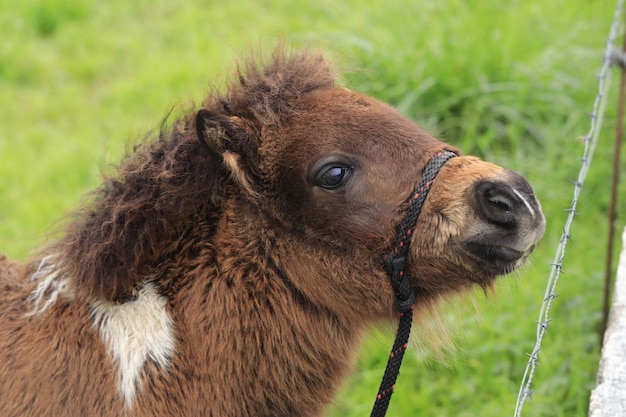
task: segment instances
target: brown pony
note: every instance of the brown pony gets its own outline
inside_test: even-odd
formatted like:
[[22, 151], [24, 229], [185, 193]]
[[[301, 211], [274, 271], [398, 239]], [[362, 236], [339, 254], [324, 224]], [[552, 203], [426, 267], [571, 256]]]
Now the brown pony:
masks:
[[[151, 141], [137, 147], [92, 196], [89, 204], [73, 216], [60, 240], [49, 245], [25, 265], [0, 257], [0, 416], [321, 416], [352, 365], [353, 355], [365, 329], [381, 320], [397, 321], [393, 290], [380, 257], [391, 248], [411, 195], [428, 160], [441, 150], [459, 151], [429, 135], [390, 106], [339, 86], [321, 56], [310, 52], [286, 53], [279, 48], [268, 65], [245, 64], [225, 94], [211, 94], [200, 108], [185, 115]], [[545, 230], [545, 219], [528, 183], [520, 175], [470, 156], [457, 156], [443, 166], [433, 184], [412, 237], [407, 272], [417, 297], [416, 308], [430, 309], [438, 297], [478, 286], [488, 288], [497, 275], [508, 273], [523, 264]]]

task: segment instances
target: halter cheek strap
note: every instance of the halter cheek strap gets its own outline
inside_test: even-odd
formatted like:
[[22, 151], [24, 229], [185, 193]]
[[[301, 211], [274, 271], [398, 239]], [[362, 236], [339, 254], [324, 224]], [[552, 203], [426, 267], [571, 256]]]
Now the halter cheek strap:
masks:
[[393, 250], [383, 256], [384, 265], [393, 287], [396, 299], [396, 307], [400, 314], [399, 326], [378, 393], [370, 417], [381, 417], [385, 416], [400, 368], [408, 343], [412, 322], [413, 311], [415, 300], [415, 295], [410, 285], [409, 278], [405, 273], [407, 262], [407, 256], [411, 238], [415, 228], [421, 210], [431, 186], [441, 167], [450, 159], [456, 156], [454, 152], [444, 151], [439, 151], [428, 163], [424, 169], [421, 182], [413, 193], [409, 200], [409, 207], [405, 216], [399, 226], [396, 240]]

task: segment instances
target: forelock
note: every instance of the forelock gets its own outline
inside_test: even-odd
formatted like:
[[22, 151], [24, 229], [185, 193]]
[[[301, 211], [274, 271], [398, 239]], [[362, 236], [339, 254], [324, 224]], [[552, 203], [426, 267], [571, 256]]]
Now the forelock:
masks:
[[328, 64], [320, 53], [316, 53], [306, 50], [297, 52], [287, 51], [282, 45], [275, 49], [269, 62], [265, 62], [257, 57], [246, 60], [238, 65], [235, 79], [229, 84], [226, 95], [209, 97], [205, 106], [211, 108], [217, 108], [229, 115], [243, 117], [266, 126], [278, 125], [284, 119], [298, 112], [298, 102], [305, 95], [315, 91], [331, 88], [335, 85], [336, 77]]

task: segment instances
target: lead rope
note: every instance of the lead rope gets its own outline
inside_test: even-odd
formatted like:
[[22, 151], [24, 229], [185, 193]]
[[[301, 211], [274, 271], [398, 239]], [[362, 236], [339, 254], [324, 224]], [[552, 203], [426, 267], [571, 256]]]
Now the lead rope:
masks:
[[423, 171], [421, 182], [410, 198], [407, 213], [400, 225], [394, 248], [391, 252], [384, 255], [383, 259], [385, 268], [391, 280], [396, 299], [396, 307], [400, 314], [399, 324], [396, 336], [379, 389], [378, 394], [371, 413], [371, 417], [384, 417], [387, 411], [391, 397], [394, 391], [404, 354], [407, 349], [412, 322], [415, 299], [415, 295], [410, 285], [408, 277], [404, 272], [407, 262], [407, 255], [411, 237], [417, 222], [420, 212], [431, 186], [441, 167], [450, 159], [457, 155], [448, 151], [441, 151], [430, 160]]

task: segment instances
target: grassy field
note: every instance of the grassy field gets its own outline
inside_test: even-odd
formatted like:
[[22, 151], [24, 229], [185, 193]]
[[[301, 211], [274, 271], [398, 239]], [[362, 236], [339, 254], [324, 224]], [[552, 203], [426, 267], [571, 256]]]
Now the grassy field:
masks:
[[[98, 184], [101, 170], [120, 159], [126, 149], [156, 125], [172, 106], [200, 99], [209, 85], [220, 85], [233, 66], [233, 59], [259, 47], [269, 51], [279, 38], [296, 47], [310, 44], [325, 51], [345, 71], [344, 80], [348, 86], [389, 102], [457, 147], [521, 172], [531, 181], [543, 205], [548, 223], [547, 235], [538, 247], [531, 266], [497, 283], [497, 297], [488, 299], [476, 293], [481, 312], [478, 318], [463, 314], [455, 326], [458, 352], [444, 363], [408, 355], [388, 414], [455, 417], [512, 415], [525, 363], [535, 340], [535, 324], [554, 252], [560, 237], [582, 153], [581, 137], [587, 132], [606, 35], [613, 15], [614, 1], [597, 0], [507, 1], [416, 0], [409, 2], [390, 0], [382, 2], [277, 0], [225, 2], [202, 0], [106, 0], [0, 0], [0, 251], [19, 259], [50, 238], [50, 225], [80, 203], [81, 196]], [[615, 122], [615, 94], [609, 107], [603, 135], [579, 205], [556, 302], [535, 379], [533, 400], [526, 404], [524, 416], [587, 416], [589, 390], [594, 386], [599, 353], [597, 331], [600, 315], [612, 133]], [[327, 415], [347, 417], [368, 415], [393, 336], [385, 332], [368, 338], [353, 374]], [[626, 213], [626, 201], [621, 200], [618, 213]]]

